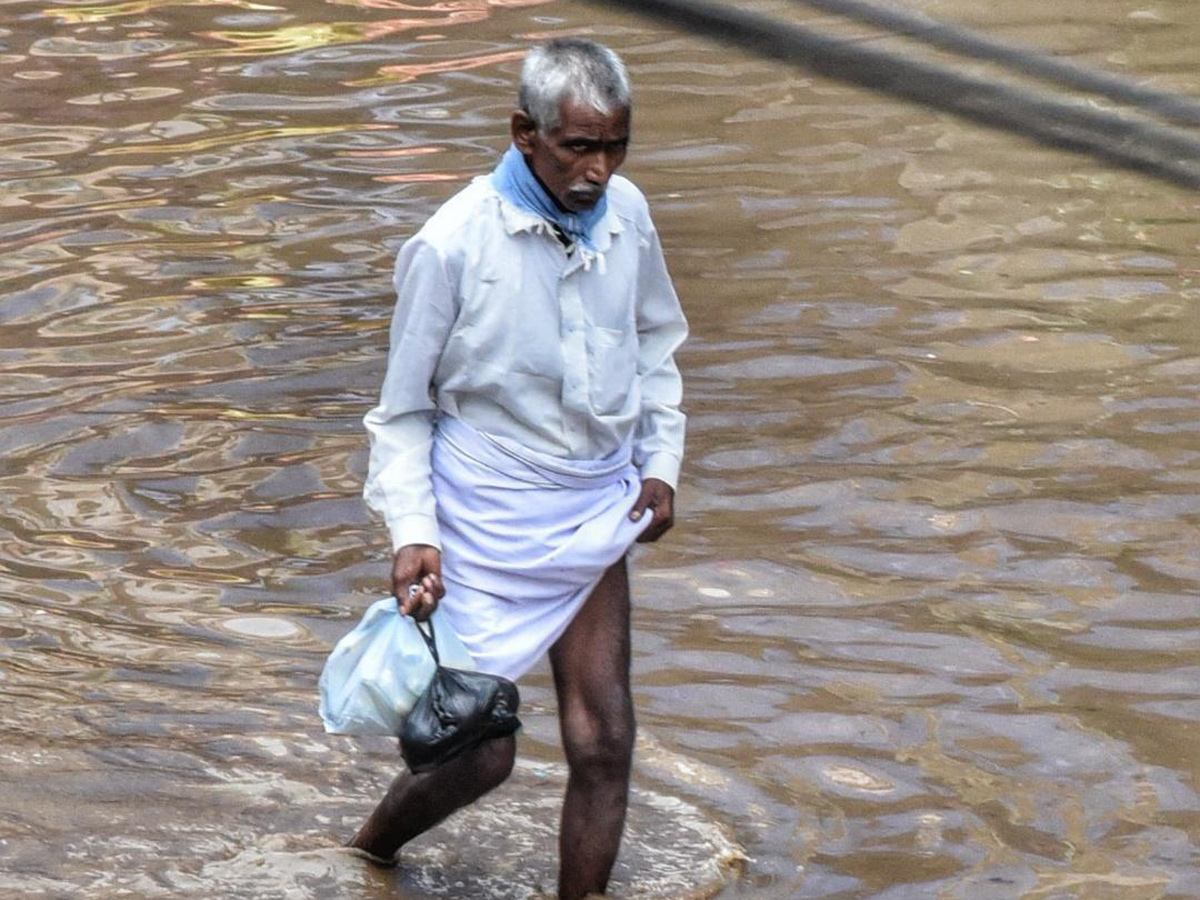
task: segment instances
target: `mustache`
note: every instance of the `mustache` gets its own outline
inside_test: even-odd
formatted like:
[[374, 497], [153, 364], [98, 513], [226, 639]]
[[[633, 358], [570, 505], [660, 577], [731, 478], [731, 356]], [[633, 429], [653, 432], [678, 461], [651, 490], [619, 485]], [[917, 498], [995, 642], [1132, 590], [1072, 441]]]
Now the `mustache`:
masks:
[[586, 199], [594, 199], [598, 200], [605, 192], [605, 186], [587, 182], [570, 185], [566, 193], [573, 198]]

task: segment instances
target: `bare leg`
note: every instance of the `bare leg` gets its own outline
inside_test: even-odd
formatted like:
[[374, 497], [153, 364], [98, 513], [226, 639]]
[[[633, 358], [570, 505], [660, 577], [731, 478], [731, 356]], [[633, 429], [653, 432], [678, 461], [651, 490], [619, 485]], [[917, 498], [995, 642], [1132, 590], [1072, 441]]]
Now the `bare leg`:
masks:
[[402, 845], [436, 825], [452, 813], [474, 801], [503, 782], [511, 772], [515, 758], [515, 737], [508, 736], [490, 740], [433, 770], [417, 775], [405, 771], [394, 780], [387, 793], [348, 845], [361, 849], [384, 859], [391, 859]]
[[635, 729], [633, 705], [630, 690], [630, 598], [625, 559], [610, 568], [550, 653], [559, 704], [560, 723], [569, 770], [560, 834], [559, 900], [579, 900], [589, 894], [603, 894], [616, 858], [625, 821]]

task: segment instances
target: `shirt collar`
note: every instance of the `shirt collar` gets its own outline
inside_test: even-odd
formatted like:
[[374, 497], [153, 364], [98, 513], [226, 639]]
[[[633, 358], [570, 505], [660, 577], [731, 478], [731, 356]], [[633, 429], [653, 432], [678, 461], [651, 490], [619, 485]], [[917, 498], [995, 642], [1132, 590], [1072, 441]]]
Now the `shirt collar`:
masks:
[[[543, 231], [552, 236], [548, 222], [540, 216], [519, 207], [512, 203], [492, 187], [488, 178], [489, 188], [497, 199], [503, 224], [507, 233], [511, 235], [524, 231]], [[604, 217], [597, 224], [592, 233], [592, 238], [595, 245], [595, 252], [602, 254], [611, 247], [612, 236], [622, 233], [625, 229], [610, 203]], [[583, 247], [577, 247], [580, 252], [587, 249]]]

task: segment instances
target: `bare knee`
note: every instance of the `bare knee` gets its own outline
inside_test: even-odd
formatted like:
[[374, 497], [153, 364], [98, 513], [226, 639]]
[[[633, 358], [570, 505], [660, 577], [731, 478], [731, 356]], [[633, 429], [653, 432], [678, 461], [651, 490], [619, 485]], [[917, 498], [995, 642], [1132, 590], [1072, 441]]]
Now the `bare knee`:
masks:
[[636, 726], [631, 706], [613, 711], [606, 715], [587, 714], [568, 717], [563, 726], [564, 748], [569, 766], [573, 774], [597, 778], [624, 777], [630, 770], [636, 734]]
[[472, 751], [472, 763], [474, 771], [485, 791], [491, 790], [505, 781], [511, 773], [515, 763], [516, 741], [513, 735], [485, 740]]

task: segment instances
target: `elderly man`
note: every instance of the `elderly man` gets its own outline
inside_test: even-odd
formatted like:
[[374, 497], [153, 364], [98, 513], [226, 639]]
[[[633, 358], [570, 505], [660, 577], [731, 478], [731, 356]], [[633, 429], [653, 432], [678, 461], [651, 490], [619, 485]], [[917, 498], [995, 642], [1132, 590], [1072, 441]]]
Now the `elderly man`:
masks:
[[[478, 178], [446, 203], [400, 250], [394, 275], [398, 298], [381, 401], [365, 418], [372, 445], [365, 497], [386, 518], [395, 551], [391, 585], [403, 612], [423, 620], [442, 600], [442, 616], [469, 648], [479, 669], [516, 679], [548, 652], [552, 668], [569, 777], [561, 823], [559, 897], [569, 900], [605, 890], [624, 826], [635, 726], [630, 686], [630, 598], [625, 556], [634, 541], [655, 541], [670, 528], [684, 436], [680, 378], [673, 357], [687, 332], [643, 195], [614, 172], [625, 159], [630, 133], [630, 88], [618, 55], [591, 41], [561, 38], [533, 48], [524, 61], [517, 110], [511, 116], [512, 145], [492, 174]], [[401, 845], [501, 783], [512, 770], [515, 740], [496, 738], [426, 774], [401, 774], [350, 845], [389, 863]]]

